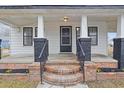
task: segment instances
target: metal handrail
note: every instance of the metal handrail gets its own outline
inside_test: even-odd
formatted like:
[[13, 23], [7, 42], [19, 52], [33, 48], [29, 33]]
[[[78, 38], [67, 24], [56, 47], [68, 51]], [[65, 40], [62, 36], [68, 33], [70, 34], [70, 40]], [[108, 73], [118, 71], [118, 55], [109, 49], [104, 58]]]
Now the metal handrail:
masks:
[[47, 43], [47, 42], [46, 40], [42, 49], [38, 58], [41, 58], [42, 56]]
[[85, 71], [84, 67], [85, 57], [86, 56], [84, 51], [82, 47], [81, 48], [81, 44], [78, 39], [78, 43], [81, 50], [81, 54], [82, 52], [84, 59], [83, 60], [83, 64], [82, 66], [80, 61], [81, 70], [82, 68], [83, 78], [84, 83], [85, 81]]

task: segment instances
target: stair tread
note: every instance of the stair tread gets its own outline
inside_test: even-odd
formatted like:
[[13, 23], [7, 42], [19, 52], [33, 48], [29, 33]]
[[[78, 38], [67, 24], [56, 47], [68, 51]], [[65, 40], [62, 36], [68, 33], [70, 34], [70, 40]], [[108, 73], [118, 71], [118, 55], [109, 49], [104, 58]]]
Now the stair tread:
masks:
[[72, 81], [73, 82], [79, 80], [83, 78], [83, 76], [81, 72], [75, 73], [77, 74], [65, 75], [57, 75], [52, 73], [44, 72], [43, 77], [45, 79], [52, 81], [59, 81], [57, 82], [61, 81], [59, 82]]
[[79, 63], [77, 60], [73, 59], [65, 59], [67, 60], [63, 59], [54, 59], [52, 60], [48, 60], [47, 63]]
[[43, 80], [48, 83], [50, 84], [57, 85], [61, 85], [68, 86], [77, 84], [83, 81], [83, 76], [81, 72], [80, 74], [80, 72], [75, 74], [69, 75], [58, 75], [51, 73], [45, 72], [43, 76]]
[[49, 60], [45, 63], [47, 63], [45, 66], [45, 71], [43, 75], [43, 80], [48, 83], [56, 85], [73, 85], [78, 83], [82, 81], [83, 81], [83, 75], [80, 70], [79, 60], [78, 62], [76, 59], [71, 59], [71, 58], [69, 59], [57, 59]]
[[56, 73], [60, 74], [64, 74], [75, 73], [80, 71], [80, 65], [69, 65], [71, 64], [66, 65], [62, 64], [64, 65], [60, 64], [55, 64], [57, 65], [46, 65], [45, 68], [47, 72]]

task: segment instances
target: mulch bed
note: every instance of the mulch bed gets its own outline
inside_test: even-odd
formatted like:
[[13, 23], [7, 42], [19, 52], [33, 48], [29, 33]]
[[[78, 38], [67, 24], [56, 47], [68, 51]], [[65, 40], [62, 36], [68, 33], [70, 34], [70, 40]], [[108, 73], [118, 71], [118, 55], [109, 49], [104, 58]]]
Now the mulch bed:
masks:
[[122, 80], [110, 80], [96, 81], [90, 81], [86, 82], [88, 86], [88, 87], [93, 88], [124, 88], [124, 79], [120, 79]]
[[39, 82], [33, 81], [23, 81], [11, 80], [12, 81], [6, 80], [8, 81], [4, 80], [0, 80], [0, 88], [33, 88], [37, 87], [38, 83]]

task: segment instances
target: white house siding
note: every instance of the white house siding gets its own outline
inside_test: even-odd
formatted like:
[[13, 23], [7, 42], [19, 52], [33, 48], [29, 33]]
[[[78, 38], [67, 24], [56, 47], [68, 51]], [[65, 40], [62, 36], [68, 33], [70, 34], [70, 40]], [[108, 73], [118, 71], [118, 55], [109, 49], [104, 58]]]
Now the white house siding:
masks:
[[[47, 37], [49, 41], [49, 50], [51, 54], [58, 53], [60, 53], [60, 26], [72, 26], [72, 52], [75, 53], [76, 53], [76, 34], [75, 27], [79, 27], [80, 26], [80, 22], [70, 22], [66, 23], [62, 22], [55, 22], [53, 25], [53, 22], [49, 22], [48, 24], [48, 21], [45, 25], [45, 29], [46, 33], [45, 31]], [[98, 45], [94, 46], [92, 46], [92, 53], [104, 54], [107, 55], [107, 27], [106, 22], [102, 22], [96, 21], [97, 22], [93, 21], [91, 22], [90, 20], [88, 23], [88, 26], [97, 26], [98, 28]]]
[[112, 22], [107, 22], [108, 33], [109, 32], [117, 32], [117, 22], [115, 21], [110, 21]]
[[[48, 22], [49, 21], [45, 22], [45, 37], [48, 38], [49, 42], [49, 53], [52, 54], [60, 53], [60, 26], [72, 26], [72, 52], [75, 53], [76, 53], [76, 34], [75, 27], [80, 27], [80, 21], [78, 22], [54, 22], [50, 21]], [[22, 27], [20, 28], [13, 28], [11, 31], [11, 54], [14, 55], [20, 55], [20, 54], [25, 56], [25, 55], [29, 56], [27, 55], [32, 55], [32, 57], [34, 53], [34, 49], [33, 46], [23, 46], [23, 34]], [[92, 46], [92, 53], [96, 53], [103, 54], [107, 55], [107, 30], [108, 32], [106, 22], [102, 21], [88, 21], [88, 26], [97, 26], [98, 28], [98, 45], [96, 46]], [[37, 26], [32, 26], [35, 27]]]
[[24, 55], [29, 56], [33, 56], [34, 50], [33, 51], [33, 46], [23, 46], [23, 32], [21, 27], [17, 28], [19, 27], [12, 27], [11, 32], [11, 41], [10, 45], [11, 51], [11, 56], [26, 56]]
[[53, 22], [55, 23], [51, 22], [46, 22], [45, 27], [45, 32], [47, 39], [48, 37], [49, 43], [49, 51], [51, 54], [60, 53], [60, 26], [72, 26], [72, 52], [75, 53], [76, 53], [76, 34], [75, 27], [79, 26], [79, 22], [66, 22], [68, 23], [62, 22]]
[[96, 45], [92, 46], [92, 50], [91, 48], [92, 52], [93, 53], [98, 54], [102, 54], [107, 55], [107, 31], [108, 31], [106, 22], [102, 21], [89, 21], [88, 24], [88, 26], [97, 26], [98, 28], [98, 45], [94, 46]]

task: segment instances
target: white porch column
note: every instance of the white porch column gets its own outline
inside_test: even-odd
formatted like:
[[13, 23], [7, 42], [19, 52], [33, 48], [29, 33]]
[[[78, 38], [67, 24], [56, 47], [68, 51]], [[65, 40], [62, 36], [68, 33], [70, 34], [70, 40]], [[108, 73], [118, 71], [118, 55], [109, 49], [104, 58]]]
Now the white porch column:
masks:
[[118, 15], [117, 22], [117, 38], [124, 38], [124, 14], [119, 16]]
[[38, 16], [38, 38], [44, 38], [44, 23], [43, 16]]
[[82, 15], [81, 22], [81, 27], [80, 34], [80, 38], [87, 38], [88, 37], [88, 33], [87, 26], [88, 28], [87, 23], [87, 16], [86, 15]]

